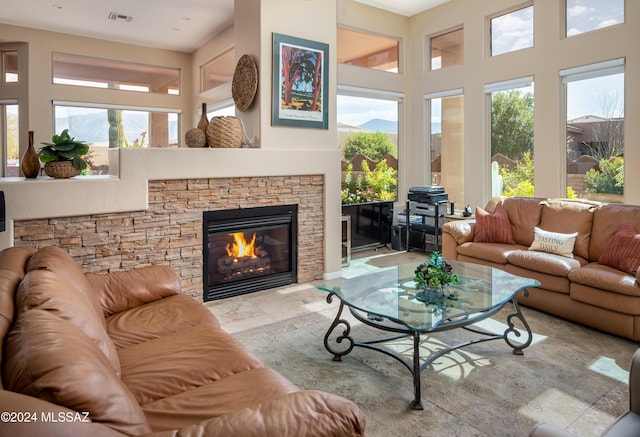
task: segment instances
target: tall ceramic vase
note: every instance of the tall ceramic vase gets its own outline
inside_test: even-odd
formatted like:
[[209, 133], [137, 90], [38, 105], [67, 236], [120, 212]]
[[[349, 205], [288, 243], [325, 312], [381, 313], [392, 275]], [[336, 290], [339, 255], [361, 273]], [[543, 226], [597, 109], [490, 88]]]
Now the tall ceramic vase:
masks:
[[23, 173], [26, 178], [35, 178], [39, 175], [41, 167], [39, 159], [33, 143], [34, 141], [33, 137], [35, 132], [29, 130], [28, 135], [29, 142], [27, 150], [22, 157], [21, 164], [21, 169]]
[[206, 103], [202, 103], [202, 112], [200, 120], [197, 126], [197, 128], [203, 130], [206, 134], [206, 132], [209, 122], [207, 118], [207, 112], [206, 114], [207, 105]]

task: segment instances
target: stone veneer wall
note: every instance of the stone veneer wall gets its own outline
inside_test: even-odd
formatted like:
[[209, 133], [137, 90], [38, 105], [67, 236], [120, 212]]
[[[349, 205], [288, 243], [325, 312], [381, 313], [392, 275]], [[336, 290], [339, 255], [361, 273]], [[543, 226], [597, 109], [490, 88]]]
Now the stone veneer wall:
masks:
[[203, 300], [202, 265], [202, 216], [204, 211], [290, 204], [298, 204], [298, 282], [306, 282], [322, 278], [324, 267], [324, 178], [320, 175], [302, 176], [248, 177], [149, 181], [149, 206], [147, 210], [108, 214], [18, 221], [14, 223], [14, 245], [40, 247], [55, 245], [67, 250], [86, 272], [106, 272], [131, 269], [154, 264], [168, 264], [181, 275], [182, 291], [198, 300]]

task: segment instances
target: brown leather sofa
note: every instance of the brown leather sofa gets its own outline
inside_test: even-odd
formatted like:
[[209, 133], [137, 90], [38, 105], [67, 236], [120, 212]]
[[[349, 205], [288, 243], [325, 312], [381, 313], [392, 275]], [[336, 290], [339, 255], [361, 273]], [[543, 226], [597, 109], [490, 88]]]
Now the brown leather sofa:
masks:
[[[443, 227], [443, 256], [450, 259], [487, 265], [540, 281], [543, 286], [531, 290], [529, 297], [518, 296], [522, 304], [610, 333], [637, 341], [640, 340], [640, 269], [635, 275], [598, 263], [599, 258], [616, 232], [624, 225], [631, 224], [636, 233], [640, 233], [640, 206], [620, 204], [603, 204], [596, 202], [566, 199], [506, 198], [493, 198], [484, 209], [490, 213], [504, 208], [508, 217], [514, 244], [479, 242], [474, 240], [476, 220], [465, 220], [446, 223]], [[573, 250], [573, 258], [545, 252], [528, 250], [534, 239], [534, 227], [558, 233], [578, 233]]]
[[[629, 375], [629, 411], [620, 416], [611, 424], [606, 429], [601, 435], [603, 437], [635, 437], [640, 435], [640, 350], [637, 350], [632, 357]], [[577, 437], [567, 430], [545, 423], [539, 423], [530, 432], [529, 437]]]
[[278, 373], [267, 368], [239, 342], [221, 328], [212, 313], [200, 303], [180, 292], [180, 279], [170, 267], [156, 266], [106, 274], [84, 274], [68, 254], [55, 246], [37, 250], [24, 247], [12, 247], [0, 252], [0, 333], [3, 343], [0, 358], [2, 365], [2, 385], [0, 392], [0, 435], [97, 436], [132, 435], [185, 436], [364, 436], [365, 416], [355, 404], [338, 396], [318, 391], [300, 389]]

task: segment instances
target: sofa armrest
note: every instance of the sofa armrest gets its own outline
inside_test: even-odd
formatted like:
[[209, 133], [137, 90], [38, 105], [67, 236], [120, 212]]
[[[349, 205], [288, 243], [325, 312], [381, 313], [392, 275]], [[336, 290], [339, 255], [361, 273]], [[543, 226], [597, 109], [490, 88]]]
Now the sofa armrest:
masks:
[[451, 236], [459, 246], [460, 245], [467, 242], [472, 241], [475, 233], [475, 225], [476, 223], [474, 219], [467, 220], [457, 220], [445, 223], [441, 231]]
[[631, 362], [629, 376], [629, 395], [630, 411], [637, 414], [640, 414], [640, 349], [638, 349], [632, 357]]
[[[67, 408], [33, 397], [5, 390], [0, 390], [0, 411], [8, 413], [7, 420], [0, 421], [0, 435], [27, 436], [42, 436], [61, 437], [76, 436], [99, 437], [124, 437], [124, 435], [100, 423], [92, 422], [90, 417], [85, 418], [83, 414]], [[10, 415], [15, 412], [15, 416]]]
[[176, 272], [171, 267], [162, 265], [154, 265], [132, 270], [98, 274], [89, 272], [86, 276], [93, 290], [99, 298], [105, 316], [107, 316], [179, 293], [181, 288], [180, 279]]
[[184, 437], [193, 436], [222, 437], [243, 435], [247, 437], [278, 436], [301, 436], [305, 435], [330, 436], [364, 436], [366, 420], [363, 412], [353, 403], [341, 397], [320, 391], [307, 390], [291, 393], [258, 405], [246, 408], [179, 429], [153, 433], [153, 437]]

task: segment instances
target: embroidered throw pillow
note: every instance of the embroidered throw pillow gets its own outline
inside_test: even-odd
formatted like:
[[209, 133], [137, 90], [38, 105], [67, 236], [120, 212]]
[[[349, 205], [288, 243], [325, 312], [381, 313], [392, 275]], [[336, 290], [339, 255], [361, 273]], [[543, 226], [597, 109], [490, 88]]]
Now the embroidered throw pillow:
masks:
[[610, 240], [597, 261], [601, 264], [606, 265], [631, 274], [635, 274], [640, 266], [640, 234], [636, 233], [634, 227], [630, 224], [626, 224], [617, 231]]
[[513, 237], [510, 223], [506, 211], [501, 208], [497, 210], [492, 214], [476, 206], [475, 218], [476, 222], [475, 231], [473, 241], [478, 242], [503, 243], [508, 244], [515, 244]]
[[568, 234], [552, 232], [543, 230], [537, 227], [534, 227], [534, 240], [528, 250], [546, 252], [555, 254], [570, 258], [574, 257], [572, 252], [579, 232]]

